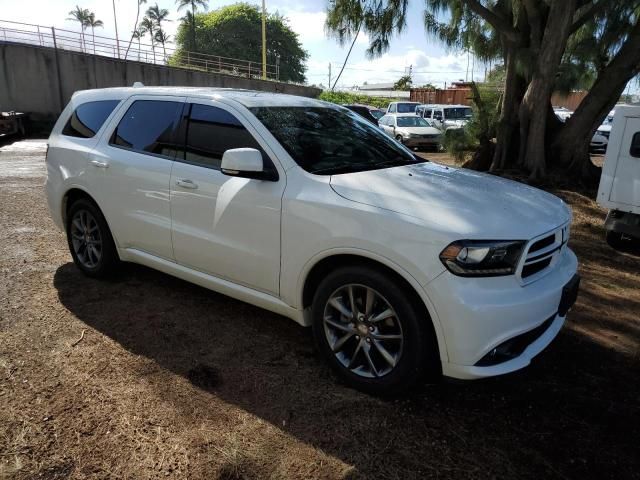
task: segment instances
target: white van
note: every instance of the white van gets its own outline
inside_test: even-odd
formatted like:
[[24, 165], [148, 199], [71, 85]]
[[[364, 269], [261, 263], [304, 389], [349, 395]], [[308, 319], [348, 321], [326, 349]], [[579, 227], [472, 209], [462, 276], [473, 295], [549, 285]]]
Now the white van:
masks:
[[438, 128], [445, 130], [458, 129], [463, 127], [469, 120], [472, 116], [472, 108], [466, 105], [428, 105], [420, 105], [416, 110], [416, 114], [426, 119], [432, 120]]
[[640, 240], [640, 106], [623, 106], [616, 109], [599, 187], [597, 204], [610, 210], [605, 223], [605, 227], [607, 231], [607, 241], [614, 247], [618, 247], [626, 241], [633, 239]]

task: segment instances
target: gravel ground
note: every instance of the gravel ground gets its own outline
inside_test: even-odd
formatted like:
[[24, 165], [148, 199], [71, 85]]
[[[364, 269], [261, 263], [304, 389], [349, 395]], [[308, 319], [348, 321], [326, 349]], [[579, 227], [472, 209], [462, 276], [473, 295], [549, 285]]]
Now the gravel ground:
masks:
[[529, 478], [640, 478], [639, 363], [640, 327], [640, 258], [637, 252], [619, 253], [605, 246], [603, 226], [604, 213], [590, 198], [570, 191], [555, 191], [575, 208], [572, 243], [581, 261], [584, 289], [559, 338], [525, 371], [500, 378], [471, 383], [444, 381], [399, 400], [383, 401], [342, 387], [314, 353], [309, 332], [289, 320], [140, 266], [126, 265], [117, 279], [108, 282], [86, 279], [72, 265], [64, 237], [50, 221], [43, 193], [45, 141], [31, 140], [0, 145], [0, 478], [184, 478], [209, 479], [318, 478]]

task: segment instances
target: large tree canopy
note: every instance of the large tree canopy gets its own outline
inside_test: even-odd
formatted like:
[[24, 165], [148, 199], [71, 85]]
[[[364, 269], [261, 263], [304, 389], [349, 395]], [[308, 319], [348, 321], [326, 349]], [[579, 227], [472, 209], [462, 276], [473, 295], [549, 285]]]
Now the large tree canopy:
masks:
[[[195, 17], [197, 53], [202, 53], [256, 62], [258, 72], [262, 61], [261, 12], [258, 7], [244, 3], [238, 3], [206, 13], [196, 13]], [[305, 82], [305, 64], [308, 54], [302, 47], [297, 34], [290, 29], [285, 18], [277, 14], [268, 14], [266, 22], [267, 52], [267, 63], [273, 65], [279, 55], [279, 77], [281, 81]], [[191, 17], [179, 26], [176, 38], [176, 43], [180, 49], [187, 50], [193, 45], [191, 22]]]
[[[628, 81], [640, 72], [640, 0], [425, 0], [424, 22], [426, 31], [454, 49], [470, 50], [483, 60], [502, 60], [505, 70], [495, 150], [485, 165], [494, 169], [518, 166], [527, 169], [533, 178], [541, 178], [549, 168], [570, 169], [585, 179], [594, 176], [588, 153], [589, 141], [594, 131], [618, 99]], [[386, 51], [393, 36], [405, 28], [408, 0], [330, 0], [326, 27], [343, 42], [362, 30], [368, 34], [371, 42], [368, 52], [372, 58]], [[550, 109], [550, 99], [554, 90], [567, 90], [576, 87], [591, 87], [588, 95], [566, 125], [558, 124]]]

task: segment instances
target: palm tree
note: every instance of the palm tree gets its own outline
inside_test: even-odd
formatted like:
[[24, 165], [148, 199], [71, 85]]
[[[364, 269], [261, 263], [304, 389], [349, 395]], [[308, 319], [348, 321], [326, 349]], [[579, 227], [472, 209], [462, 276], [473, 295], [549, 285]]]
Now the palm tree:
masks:
[[[145, 29], [141, 27], [138, 27], [137, 29], [132, 32], [132, 35], [131, 40], [136, 39], [138, 43], [138, 61], [140, 61], [141, 45], [141, 38], [143, 38], [146, 33]], [[129, 49], [128, 47], [127, 52], [128, 54]]]
[[91, 27], [92, 32], [93, 52], [95, 56], [96, 51], [95, 46], [95, 33], [94, 29], [97, 27], [103, 27], [103, 22], [100, 20], [96, 20], [94, 12], [90, 12], [90, 13], [87, 18], [85, 23], [86, 27]]
[[149, 17], [145, 16], [140, 23], [140, 26], [144, 33], [149, 33], [151, 40], [151, 44], [153, 55], [154, 64], [156, 63], [155, 56], [155, 46], [154, 42], [155, 28], [155, 24]]
[[[136, 36], [136, 33], [140, 34], [140, 29], [138, 29], [138, 25], [140, 10], [141, 5], [146, 3], [147, 0], [137, 0], [137, 12], [134, 27], [130, 41], [125, 54], [125, 59], [126, 59], [133, 40], [135, 37], [138, 41], [140, 47], [140, 36]], [[138, 53], [138, 60], [140, 59]]]
[[170, 42], [170, 35], [169, 35], [160, 28], [156, 30], [155, 37], [156, 42], [158, 42], [162, 44], [165, 64], [167, 60], [165, 45], [166, 43]]
[[85, 49], [84, 32], [87, 25], [87, 21], [90, 14], [89, 9], [84, 9], [76, 5], [76, 9], [69, 12], [70, 17], [66, 19], [76, 21], [80, 23], [82, 32], [81, 35], [81, 49], [84, 53]]
[[208, 6], [208, 0], [175, 0], [178, 5], [178, 12], [182, 9], [187, 7], [191, 7], [191, 12], [192, 20], [191, 24], [192, 28], [192, 47], [195, 52], [196, 48], [196, 30], [195, 13], [198, 7], [201, 7], [206, 10]]

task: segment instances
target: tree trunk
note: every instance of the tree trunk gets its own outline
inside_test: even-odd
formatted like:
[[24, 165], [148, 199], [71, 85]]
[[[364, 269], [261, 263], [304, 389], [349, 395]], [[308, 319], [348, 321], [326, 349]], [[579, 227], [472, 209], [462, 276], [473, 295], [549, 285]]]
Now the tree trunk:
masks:
[[[133, 32], [137, 32], [138, 20], [139, 22], [140, 4], [140, 0], [137, 0], [137, 9], [136, 20], [135, 20]], [[134, 33], [132, 33], [132, 35], [125, 54], [125, 61], [126, 59], [129, 51], [134, 37]], [[138, 42], [140, 45], [140, 42], [138, 38]], [[140, 55], [140, 53], [138, 53], [138, 58]]]
[[518, 108], [522, 97], [521, 88], [521, 82], [517, 74], [516, 46], [510, 43], [506, 48], [505, 64], [506, 72], [504, 84], [505, 88], [503, 93], [497, 129], [496, 141], [496, 145], [490, 170], [498, 170], [507, 168], [513, 161], [513, 156], [516, 150], [514, 147], [514, 132], [517, 131], [518, 123]]
[[547, 22], [532, 77], [519, 110], [520, 130], [520, 161], [529, 172], [531, 180], [538, 180], [545, 175], [545, 138], [547, 111], [555, 82], [555, 77], [569, 36], [576, 0], [554, 0], [550, 8]]
[[640, 21], [634, 27], [627, 40], [613, 59], [600, 73], [589, 92], [555, 138], [552, 145], [552, 151], [559, 167], [569, 170], [581, 176], [581, 180], [588, 182], [593, 181], [594, 167], [590, 159], [588, 148], [591, 138], [608, 113], [612, 109], [624, 90], [628, 82], [640, 72]]
[[192, 7], [192, 47], [194, 52], [198, 51], [197, 50], [196, 41], [196, 28], [195, 9], [195, 5], [192, 1], [191, 5]]

